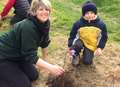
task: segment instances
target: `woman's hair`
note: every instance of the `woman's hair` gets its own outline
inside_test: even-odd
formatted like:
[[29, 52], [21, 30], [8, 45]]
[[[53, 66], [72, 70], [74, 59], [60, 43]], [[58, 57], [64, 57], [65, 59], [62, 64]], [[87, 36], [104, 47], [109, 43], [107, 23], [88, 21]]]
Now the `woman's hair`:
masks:
[[40, 8], [38, 7], [42, 7], [48, 9], [50, 12], [51, 10], [51, 4], [49, 0], [32, 0], [31, 6], [30, 9], [30, 14], [35, 15], [35, 14], [37, 10], [38, 9]]

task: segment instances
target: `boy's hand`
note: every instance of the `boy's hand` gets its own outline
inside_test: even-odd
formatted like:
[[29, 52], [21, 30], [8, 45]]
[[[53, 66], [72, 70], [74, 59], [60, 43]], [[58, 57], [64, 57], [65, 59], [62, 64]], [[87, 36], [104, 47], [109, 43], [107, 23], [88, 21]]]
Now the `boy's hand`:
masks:
[[72, 49], [68, 48], [68, 52], [70, 56], [72, 55], [71, 50]]
[[71, 56], [75, 54], [75, 50], [70, 48], [68, 48], [68, 52], [70, 57], [73, 57]]
[[102, 49], [101, 48], [97, 48], [94, 53], [94, 55], [99, 55], [97, 56], [102, 55]]
[[72, 56], [71, 49], [69, 47], [67, 51], [68, 57], [68, 59], [69, 57], [71, 62]]

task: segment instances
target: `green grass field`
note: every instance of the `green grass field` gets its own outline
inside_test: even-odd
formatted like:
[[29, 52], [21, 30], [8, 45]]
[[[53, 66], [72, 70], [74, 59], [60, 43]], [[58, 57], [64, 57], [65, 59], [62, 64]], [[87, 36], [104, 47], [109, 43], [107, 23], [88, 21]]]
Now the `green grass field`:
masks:
[[[55, 32], [60, 31], [67, 35], [68, 35], [73, 23], [74, 22], [78, 19], [80, 18], [81, 14], [81, 5], [86, 1], [80, 0], [62, 0], [60, 1], [52, 0], [52, 4], [53, 8], [52, 16], [53, 20], [52, 25], [52, 30]], [[98, 10], [98, 14], [103, 20], [106, 24], [107, 26], [109, 38], [109, 41], [115, 41], [120, 42], [120, 29], [119, 31], [120, 24], [119, 26], [120, 22], [120, 9], [117, 7], [120, 5], [120, 1], [118, 0], [110, 0], [112, 1], [105, 0], [99, 1], [101, 0], [92, 0], [97, 4]]]
[[[69, 33], [73, 23], [78, 19], [80, 18], [81, 14], [81, 5], [87, 0], [54, 0], [50, 1], [52, 2], [52, 9], [53, 7], [51, 17], [52, 21], [51, 32], [52, 30], [51, 34], [54, 35], [55, 35], [56, 32], [59, 32], [63, 34], [64, 35], [69, 35]], [[92, 0], [97, 4], [98, 10], [98, 14], [104, 21], [107, 25], [108, 30], [109, 34], [109, 40], [111, 41], [115, 41], [120, 42], [120, 29], [119, 31], [120, 24], [119, 26], [120, 20], [119, 21], [120, 17], [120, 11], [118, 7], [120, 5], [120, 1], [118, 0], [110, 0], [112, 1], [105, 0], [99, 1], [101, 0]], [[5, 2], [6, 1], [2, 0], [0, 2], [1, 3], [0, 6], [0, 11], [2, 11], [3, 7], [5, 3]], [[9, 29], [7, 28], [9, 27], [1, 27], [0, 29], [0, 33], [4, 32], [4, 29], [6, 32], [6, 29], [5, 28]], [[7, 25], [9, 21], [10, 20], [5, 20], [3, 26], [9, 26]], [[9, 15], [13, 14], [12, 13], [12, 11], [11, 11]], [[2, 22], [1, 20], [0, 23]]]

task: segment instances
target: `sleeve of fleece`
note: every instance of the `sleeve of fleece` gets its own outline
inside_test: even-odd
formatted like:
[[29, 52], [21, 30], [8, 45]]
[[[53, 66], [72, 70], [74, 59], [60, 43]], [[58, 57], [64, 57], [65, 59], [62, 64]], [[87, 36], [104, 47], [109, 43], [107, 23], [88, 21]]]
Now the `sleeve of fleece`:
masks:
[[49, 47], [47, 46], [51, 43], [50, 42], [49, 34], [45, 36], [43, 42], [39, 45], [43, 48]]
[[78, 28], [76, 23], [74, 23], [72, 29], [70, 33], [70, 37], [68, 39], [68, 47], [71, 47], [73, 42], [76, 37], [77, 31]]
[[37, 43], [37, 39], [36, 36], [37, 38], [35, 31], [29, 27], [29, 28], [24, 27], [27, 29], [22, 29], [21, 34], [21, 53], [23, 57], [24, 57], [26, 61], [28, 61], [32, 63], [36, 63], [38, 59], [37, 52], [38, 47]]
[[8, 14], [10, 10], [13, 6], [15, 4], [16, 0], [8, 0], [8, 1], [4, 8], [3, 7], [3, 11], [1, 13], [2, 18], [3, 17], [7, 15]]
[[102, 48], [104, 48], [108, 38], [106, 25], [104, 24], [102, 24], [101, 30], [102, 30], [101, 34], [101, 38], [99, 44], [98, 43], [98, 48], [104, 49]]

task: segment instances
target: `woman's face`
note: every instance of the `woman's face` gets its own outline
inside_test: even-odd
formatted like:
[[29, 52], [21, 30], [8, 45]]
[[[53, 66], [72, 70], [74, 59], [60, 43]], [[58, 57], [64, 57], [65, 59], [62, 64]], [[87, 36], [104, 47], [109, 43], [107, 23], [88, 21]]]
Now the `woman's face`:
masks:
[[50, 10], [46, 8], [42, 7], [39, 7], [39, 9], [37, 9], [36, 14], [36, 16], [38, 19], [39, 20], [42, 22], [44, 22], [48, 20], [50, 15]]

